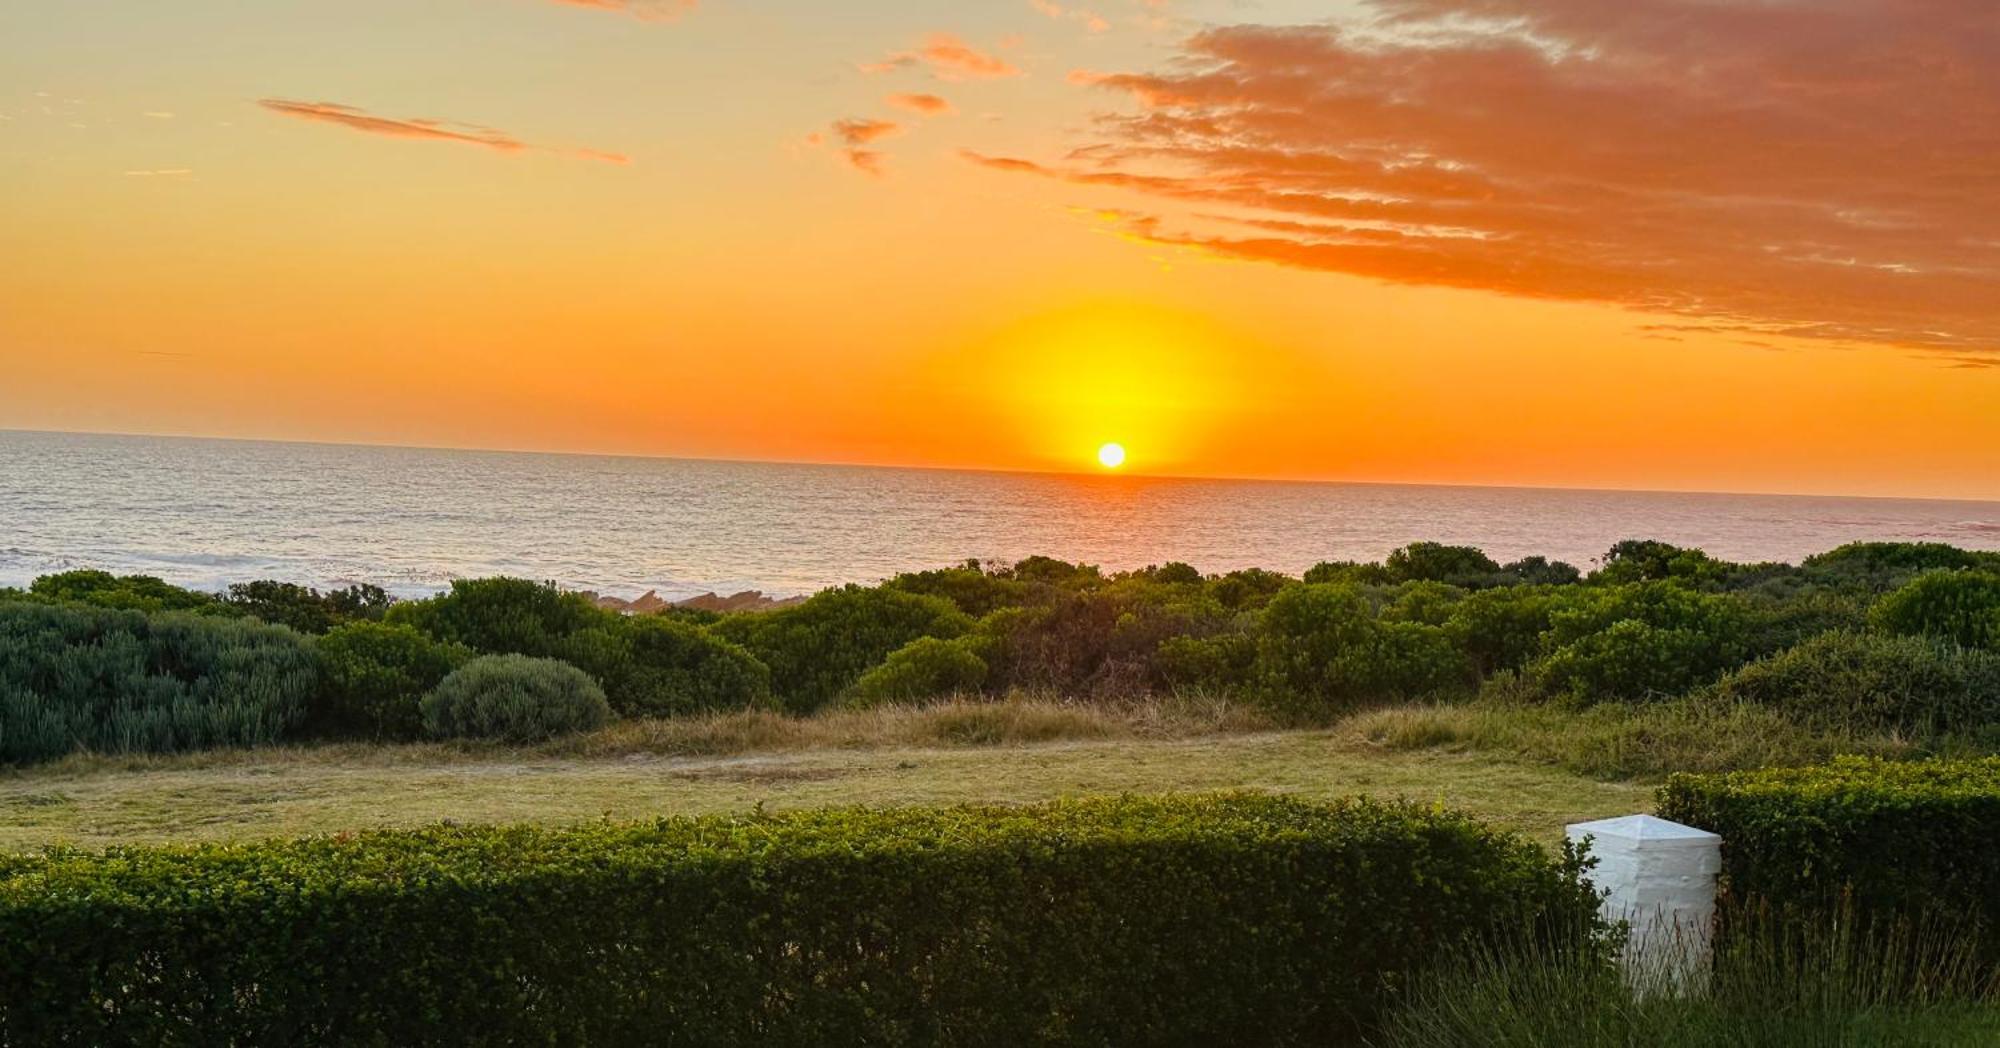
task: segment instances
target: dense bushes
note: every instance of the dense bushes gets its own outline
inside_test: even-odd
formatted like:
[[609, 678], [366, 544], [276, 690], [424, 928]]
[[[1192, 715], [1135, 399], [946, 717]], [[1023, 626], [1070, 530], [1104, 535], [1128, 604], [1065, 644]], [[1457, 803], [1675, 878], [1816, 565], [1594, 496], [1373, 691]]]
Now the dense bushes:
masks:
[[450, 673], [419, 703], [425, 731], [436, 737], [498, 739], [523, 743], [601, 726], [609, 717], [609, 706], [601, 688], [588, 674], [564, 662], [518, 655], [494, 655], [475, 658]]
[[971, 629], [972, 619], [944, 598], [887, 588], [866, 588], [852, 585], [822, 591], [800, 605], [775, 611], [733, 616], [715, 626], [722, 636], [745, 647], [770, 669], [774, 693], [787, 710], [808, 713], [830, 703], [867, 671], [918, 637], [952, 638]]
[[1348, 706], [1365, 699], [1423, 696], [1470, 683], [1472, 666], [1440, 627], [1420, 623], [1379, 619], [1363, 593], [1349, 584], [1315, 584], [1290, 588], [1274, 598], [1264, 612], [1252, 670], [1260, 697], [1280, 711], [1301, 715]]
[[1762, 900], [1777, 906], [1814, 908], [1851, 905], [1865, 915], [1947, 915], [1984, 925], [1992, 960], [2000, 961], [2000, 862], [1994, 862], [1994, 842], [2000, 839], [2000, 760], [1889, 762], [1849, 756], [1824, 766], [1671, 777], [1660, 793], [1659, 815], [1722, 835], [1725, 888], [1734, 898]]
[[616, 712], [626, 715], [662, 716], [763, 706], [770, 698], [770, 670], [749, 652], [692, 623], [659, 616], [633, 616], [581, 634], [562, 650], [601, 681]]
[[461, 580], [436, 597], [392, 604], [379, 589], [360, 585], [326, 593], [276, 581], [241, 584], [219, 599], [146, 577], [79, 571], [40, 578], [28, 592], [0, 590], [0, 602], [190, 609], [211, 617], [257, 617], [320, 636], [323, 677], [312, 725], [322, 736], [404, 737], [416, 730], [415, 702], [469, 652], [559, 659], [590, 674], [620, 716], [667, 716], [768, 706], [805, 714], [838, 702], [918, 701], [951, 694], [1028, 692], [1088, 701], [1125, 701], [1187, 691], [1257, 702], [1296, 722], [1321, 722], [1364, 704], [1478, 693], [1509, 703], [1655, 702], [1721, 692], [1830, 732], [1911, 732], [1916, 745], [1938, 747], [1993, 738], [2000, 716], [1987, 696], [1990, 662], [1946, 648], [2000, 648], [2000, 555], [1929, 544], [1858, 543], [1811, 558], [1803, 565], [1729, 563], [1686, 547], [1636, 539], [1615, 545], [1591, 575], [1534, 556], [1503, 565], [1473, 547], [1413, 542], [1379, 563], [1325, 562], [1296, 578], [1249, 568], [1211, 577], [1180, 561], [1115, 574], [1046, 557], [905, 573], [874, 587], [844, 585], [774, 612], [619, 614], [551, 584], [512, 578]]
[[462, 645], [438, 641], [407, 625], [360, 622], [333, 628], [314, 644], [321, 665], [321, 684], [311, 720], [313, 729], [321, 735], [385, 740], [414, 738], [423, 731], [419, 700], [473, 654]]
[[1726, 700], [1751, 702], [1786, 712], [1801, 722], [1829, 728], [1853, 728], [1927, 734], [1981, 729], [2000, 724], [2000, 654], [1969, 650], [1929, 638], [1874, 635], [1843, 631], [1823, 634], [1768, 659], [1749, 664], [1719, 682], [1713, 692]]
[[1537, 847], [1449, 813], [1355, 802], [1326, 807], [1264, 796], [1073, 802], [1019, 809], [846, 810], [551, 829], [438, 829], [244, 845], [63, 853], [0, 863], [0, 1044], [563, 1043], [698, 1045], [1318, 1044], [1351, 1040], [1413, 978], [1484, 937], [1587, 924], [1596, 902], [1570, 866], [1551, 863]]
[[883, 663], [863, 674], [851, 689], [851, 696], [858, 703], [904, 702], [933, 697], [976, 692], [990, 673], [988, 664], [974, 649], [973, 638], [946, 640], [934, 637], [920, 637], [892, 653]]
[[44, 760], [77, 750], [105, 752], [163, 752], [212, 746], [267, 744], [283, 738], [303, 721], [317, 680], [312, 651], [297, 633], [257, 623], [179, 613], [153, 615], [85, 606], [0, 601], [0, 763]]
[[2000, 650], [2000, 573], [1961, 571], [1932, 571], [1919, 576], [1882, 599], [1871, 612], [1874, 623], [1888, 632], [1938, 637], [1960, 645]]

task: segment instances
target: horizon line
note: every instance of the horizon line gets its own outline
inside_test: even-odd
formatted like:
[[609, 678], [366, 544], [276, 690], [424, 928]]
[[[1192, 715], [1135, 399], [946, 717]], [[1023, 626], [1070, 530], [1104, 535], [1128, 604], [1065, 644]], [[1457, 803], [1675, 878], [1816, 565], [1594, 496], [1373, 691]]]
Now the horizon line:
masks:
[[43, 429], [0, 426], [0, 434], [190, 440], [230, 443], [257, 443], [342, 448], [580, 457], [737, 465], [794, 466], [848, 469], [878, 469], [1074, 479], [1129, 480], [1273, 484], [1311, 486], [1361, 486], [1419, 488], [1449, 488], [1504, 491], [1865, 500], [2000, 505], [2000, 496], [1986, 498], [1814, 491], [1789, 492], [1695, 488], [1663, 488], [1424, 481], [1371, 480], [1233, 475], [1146, 473], [1122, 470], [1073, 470], [938, 465], [668, 454], [625, 451], [586, 451], [539, 448], [397, 443], [392, 441], [342, 440], [236, 436], [180, 432], [140, 432], [117, 430]]

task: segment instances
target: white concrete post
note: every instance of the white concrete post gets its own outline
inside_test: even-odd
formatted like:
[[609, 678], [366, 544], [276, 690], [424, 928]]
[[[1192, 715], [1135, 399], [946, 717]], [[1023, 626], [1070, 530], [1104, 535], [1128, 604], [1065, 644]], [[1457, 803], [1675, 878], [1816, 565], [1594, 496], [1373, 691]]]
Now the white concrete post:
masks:
[[1698, 992], [1704, 988], [1711, 955], [1721, 838], [1715, 834], [1645, 814], [1568, 825], [1565, 832], [1571, 841], [1589, 840], [1597, 864], [1588, 874], [1589, 881], [1606, 895], [1602, 909], [1607, 920], [1630, 922], [1631, 935], [1622, 960], [1628, 983], [1643, 994], [1658, 991]]

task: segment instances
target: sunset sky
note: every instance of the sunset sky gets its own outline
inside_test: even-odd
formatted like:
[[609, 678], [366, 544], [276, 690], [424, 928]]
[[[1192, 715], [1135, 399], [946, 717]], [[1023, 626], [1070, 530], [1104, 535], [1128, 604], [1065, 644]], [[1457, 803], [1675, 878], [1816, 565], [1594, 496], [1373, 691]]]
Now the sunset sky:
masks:
[[2000, 3], [1975, 0], [988, 0], [954, 3], [776, 0], [68, 1], [0, 6], [0, 427], [1014, 469], [1094, 470], [1100, 444], [1122, 442], [1131, 472], [1179, 475], [2000, 498]]

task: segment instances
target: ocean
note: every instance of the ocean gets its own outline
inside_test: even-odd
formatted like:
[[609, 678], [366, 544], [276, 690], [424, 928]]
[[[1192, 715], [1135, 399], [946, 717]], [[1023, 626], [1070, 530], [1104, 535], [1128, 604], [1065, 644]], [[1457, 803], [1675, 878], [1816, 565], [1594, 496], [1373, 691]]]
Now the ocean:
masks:
[[507, 573], [628, 598], [653, 589], [666, 598], [755, 589], [778, 597], [968, 560], [1010, 561], [1038, 553], [1120, 569], [1179, 559], [1211, 572], [1254, 566], [1294, 573], [1327, 559], [1374, 560], [1415, 539], [1477, 545], [1502, 561], [1536, 553], [1589, 568], [1616, 540], [1647, 537], [1698, 547], [1730, 560], [1793, 560], [1853, 540], [1932, 540], [1971, 548], [2000, 549], [2000, 502], [1080, 476], [0, 431], [0, 585], [25, 585], [37, 575], [79, 567], [148, 574], [207, 590], [264, 577], [324, 587], [368, 580], [406, 597], [436, 591], [455, 578]]

